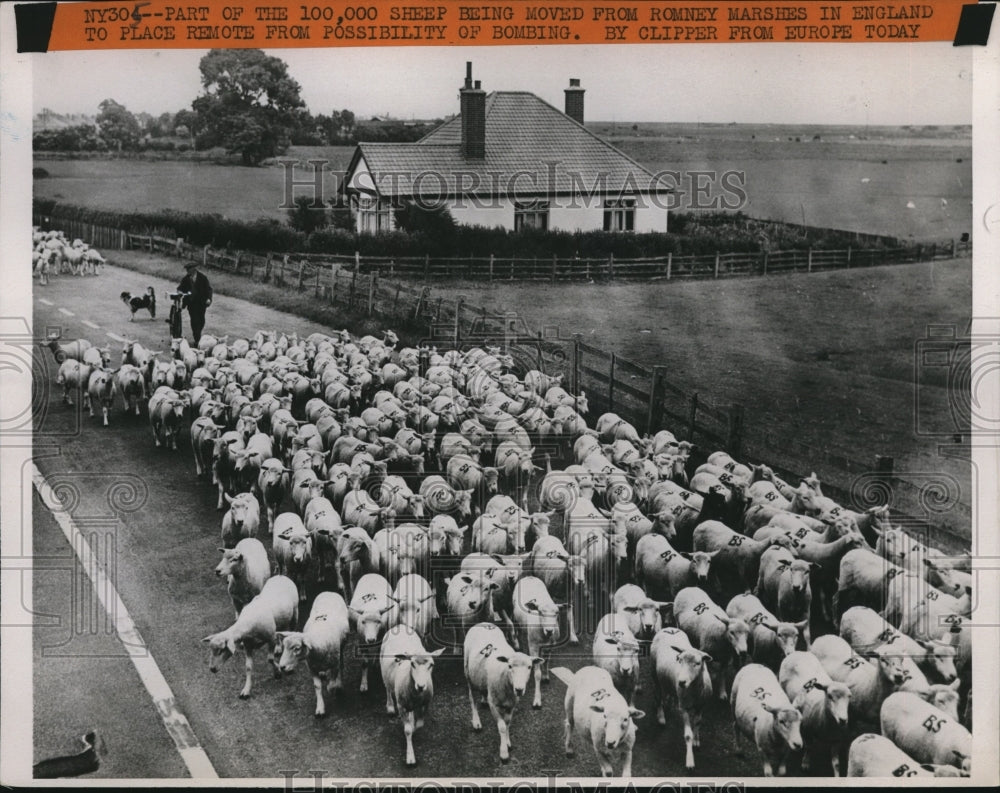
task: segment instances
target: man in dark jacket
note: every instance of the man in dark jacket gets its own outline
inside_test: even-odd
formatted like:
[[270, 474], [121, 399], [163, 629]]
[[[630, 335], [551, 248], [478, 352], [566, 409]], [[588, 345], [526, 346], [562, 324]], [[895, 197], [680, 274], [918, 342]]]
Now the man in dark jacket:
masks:
[[207, 307], [211, 305], [213, 296], [213, 290], [206, 276], [199, 271], [197, 262], [185, 262], [186, 274], [178, 286], [178, 291], [190, 294], [184, 298], [183, 305], [187, 307], [195, 346], [199, 342], [205, 323], [205, 314]]

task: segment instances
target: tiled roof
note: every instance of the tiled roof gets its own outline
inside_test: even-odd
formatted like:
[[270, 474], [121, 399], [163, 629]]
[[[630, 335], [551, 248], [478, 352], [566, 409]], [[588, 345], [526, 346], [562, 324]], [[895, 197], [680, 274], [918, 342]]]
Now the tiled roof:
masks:
[[563, 194], [585, 192], [611, 193], [630, 192], [667, 191], [663, 184], [655, 185], [652, 173], [560, 111], [529, 92], [491, 92], [486, 98], [486, 155], [483, 161], [465, 160], [460, 153], [461, 116], [454, 117], [416, 143], [360, 143], [347, 173], [351, 174], [362, 156], [383, 196], [458, 194], [501, 195]]

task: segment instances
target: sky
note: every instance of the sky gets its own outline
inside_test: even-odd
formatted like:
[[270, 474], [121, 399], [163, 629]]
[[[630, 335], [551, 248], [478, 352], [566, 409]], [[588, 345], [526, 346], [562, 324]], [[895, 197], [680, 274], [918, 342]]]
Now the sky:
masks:
[[[529, 90], [561, 109], [569, 77], [579, 78], [586, 91], [586, 118], [594, 121], [849, 124], [971, 124], [971, 48], [935, 42], [887, 44], [604, 45], [600, 46], [434, 47], [295, 49], [266, 50], [286, 62], [311, 113], [325, 113], [346, 108], [363, 118], [378, 114], [404, 118], [438, 118], [456, 113], [467, 59], [485, 90]], [[133, 112], [159, 113], [187, 108], [201, 90], [198, 63], [204, 50], [133, 51], [127, 52], [59, 52], [32, 56], [34, 106], [59, 112], [95, 114], [102, 99], [113, 98]]]

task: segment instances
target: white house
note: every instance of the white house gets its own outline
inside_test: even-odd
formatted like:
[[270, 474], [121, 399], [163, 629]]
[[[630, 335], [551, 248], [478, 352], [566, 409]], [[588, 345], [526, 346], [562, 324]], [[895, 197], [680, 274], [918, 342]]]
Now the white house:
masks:
[[354, 153], [343, 183], [360, 232], [391, 230], [394, 226], [394, 208], [407, 202], [446, 207], [458, 224], [500, 227], [515, 230], [529, 227], [558, 230], [666, 231], [671, 190], [654, 174], [584, 127], [584, 90], [574, 78], [565, 92], [565, 113], [527, 91], [497, 91], [487, 94], [473, 78], [469, 62], [464, 85], [460, 90], [460, 113], [415, 143], [360, 143]]

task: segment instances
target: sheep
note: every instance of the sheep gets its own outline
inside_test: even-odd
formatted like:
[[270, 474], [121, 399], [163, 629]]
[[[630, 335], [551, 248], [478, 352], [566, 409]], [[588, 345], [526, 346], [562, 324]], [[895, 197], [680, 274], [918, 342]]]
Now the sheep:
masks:
[[109, 426], [109, 414], [114, 400], [115, 390], [114, 372], [109, 369], [95, 367], [91, 372], [87, 384], [87, 390], [84, 397], [90, 417], [94, 417], [94, 407], [95, 403], [100, 405], [102, 412], [103, 426]]
[[867, 606], [879, 612], [885, 607], [887, 590], [890, 583], [894, 578], [904, 572], [903, 568], [893, 564], [870, 550], [863, 548], [849, 550], [841, 559], [838, 578], [837, 591], [834, 597], [834, 624], [838, 625], [842, 614], [855, 605]]
[[52, 351], [55, 361], [60, 364], [64, 363], [68, 359], [82, 361], [84, 352], [93, 345], [86, 339], [79, 339], [69, 342], [60, 342], [61, 336], [50, 336], [46, 342], [39, 345], [47, 347]]
[[115, 375], [115, 384], [117, 392], [121, 395], [124, 411], [133, 412], [136, 416], [140, 415], [140, 401], [145, 400], [145, 383], [140, 370], [135, 366], [128, 364], [124, 364], [117, 371]]
[[499, 750], [501, 762], [508, 763], [511, 746], [509, 728], [514, 709], [525, 692], [532, 669], [543, 661], [540, 657], [533, 657], [514, 650], [496, 625], [484, 622], [473, 626], [466, 635], [463, 648], [464, 673], [467, 683], [472, 714], [472, 729], [478, 732], [482, 729], [475, 696], [478, 691], [484, 697], [497, 726], [500, 740]]
[[895, 692], [883, 702], [880, 714], [881, 732], [902, 750], [919, 762], [952, 765], [965, 774], [971, 773], [972, 735], [967, 729], [937, 708], [911, 692]]
[[833, 611], [833, 598], [836, 591], [840, 562], [844, 555], [852, 549], [862, 548], [866, 546], [864, 539], [858, 531], [848, 530], [843, 535], [828, 541], [820, 541], [821, 537], [813, 534], [796, 539], [794, 546], [796, 558], [812, 563], [814, 572], [813, 579], [819, 587], [818, 594], [823, 613], [832, 619]]
[[817, 656], [807, 651], [796, 651], [785, 657], [779, 670], [778, 680], [791, 702], [802, 714], [801, 730], [805, 745], [802, 758], [802, 770], [807, 771], [811, 765], [811, 755], [825, 748], [828, 752], [834, 775], [840, 776], [840, 755], [846, 744], [851, 690], [846, 684], [833, 681], [823, 668]]
[[768, 543], [757, 542], [750, 538], [732, 531], [729, 527], [719, 521], [708, 520], [695, 527], [693, 538], [693, 550], [708, 552], [721, 551], [717, 558], [713, 559], [713, 571], [718, 579], [720, 592], [725, 600], [750, 589], [757, 583], [761, 556], [770, 544], [783, 544], [783, 538], [776, 538]]
[[920, 764], [888, 738], [872, 733], [861, 734], [851, 743], [848, 754], [847, 777], [885, 778], [892, 777], [961, 777], [961, 772], [952, 765]]
[[810, 640], [809, 621], [812, 597], [809, 577], [811, 566], [810, 562], [796, 558], [784, 547], [771, 547], [761, 556], [757, 585], [754, 592], [767, 607], [771, 608], [782, 621], [795, 623], [804, 621], [803, 637], [808, 647]]
[[917, 665], [921, 674], [914, 674], [913, 679], [902, 686], [904, 691], [925, 691], [929, 680], [950, 684], [957, 676], [955, 664], [956, 649], [949, 643], [935, 640], [929, 641], [916, 640], [892, 627], [877, 613], [865, 607], [853, 607], [844, 613], [840, 626], [840, 634], [858, 654], [868, 652], [883, 644], [894, 644], [898, 652], [911, 658]]
[[674, 597], [681, 589], [690, 586], [707, 587], [712, 561], [721, 551], [708, 552], [698, 551], [687, 553], [676, 550], [664, 536], [657, 534], [648, 534], [640, 539], [636, 548], [635, 571], [635, 579], [651, 596], [666, 599]]
[[936, 619], [938, 615], [954, 614], [967, 617], [971, 615], [971, 595], [965, 594], [961, 599], [950, 596], [931, 586], [921, 576], [905, 573], [894, 577], [888, 586], [885, 605], [882, 612], [886, 620], [897, 627], [923, 602], [932, 601], [931, 609], [934, 614], [934, 631], [942, 623]]
[[66, 358], [60, 365], [56, 379], [56, 383], [64, 386], [63, 401], [65, 405], [74, 405], [69, 395], [71, 389], [79, 393], [84, 393], [88, 386], [92, 370], [90, 366], [72, 358]]
[[300, 600], [306, 600], [305, 586], [313, 561], [313, 548], [312, 537], [306, 530], [301, 518], [296, 513], [286, 512], [277, 516], [273, 524], [272, 532], [274, 557], [278, 573], [287, 576], [296, 582], [300, 595]]
[[424, 515], [424, 497], [413, 493], [403, 478], [395, 475], [386, 477], [381, 485], [378, 503], [380, 507], [393, 509], [397, 516], [405, 516], [415, 520], [423, 519]]
[[156, 446], [177, 450], [176, 441], [188, 402], [186, 397], [170, 389], [166, 389], [153, 394], [148, 403], [148, 414]]
[[634, 703], [635, 691], [639, 676], [638, 641], [628, 626], [628, 620], [615, 613], [603, 615], [594, 632], [592, 650], [593, 664], [609, 672], [617, 690], [626, 698], [630, 705]]
[[406, 765], [411, 768], [417, 764], [412, 740], [414, 731], [422, 727], [434, 693], [432, 674], [435, 658], [444, 653], [444, 647], [429, 653], [424, 647], [419, 635], [408, 626], [400, 625], [387, 632], [381, 646], [380, 661], [383, 681], [387, 694], [386, 713], [398, 714], [403, 723], [403, 728], [406, 741]]
[[746, 622], [739, 618], [730, 618], [718, 605], [713, 602], [705, 591], [697, 587], [687, 587], [678, 592], [674, 599], [674, 617], [677, 624], [689, 637], [694, 647], [708, 653], [712, 658], [709, 668], [714, 690], [719, 699], [725, 701], [727, 697], [726, 671], [731, 662], [736, 668], [742, 666], [748, 655], [747, 643], [749, 628]]
[[252, 655], [255, 649], [266, 645], [270, 650], [269, 660], [278, 675], [277, 662], [273, 656], [277, 643], [277, 631], [293, 629], [298, 621], [298, 594], [294, 582], [281, 574], [267, 579], [258, 595], [243, 607], [235, 623], [225, 630], [206, 637], [202, 641], [209, 644], [210, 653], [209, 668], [214, 673], [218, 671], [220, 664], [234, 655], [238, 644], [245, 653], [245, 683], [239, 694], [240, 699], [248, 699], [251, 691], [253, 664]]
[[512, 596], [514, 614], [513, 619], [520, 637], [519, 645], [523, 650], [526, 646], [529, 655], [542, 658], [544, 662], [534, 667], [534, 680], [535, 686], [532, 707], [538, 709], [542, 707], [541, 692], [542, 667], [544, 666], [544, 677], [547, 682], [550, 674], [544, 648], [553, 646], [559, 638], [559, 617], [566, 604], [555, 604], [543, 581], [532, 575], [525, 575], [515, 584]]
[[227, 576], [227, 587], [237, 618], [245, 606], [260, 592], [271, 573], [270, 565], [265, 548], [261, 542], [255, 538], [247, 538], [239, 541], [233, 549], [221, 548], [223, 557], [215, 569], [216, 576]]
[[574, 674], [568, 685], [564, 703], [565, 719], [564, 724], [565, 752], [568, 757], [574, 756], [574, 738], [588, 737], [593, 747], [603, 776], [613, 776], [615, 762], [622, 761], [622, 778], [631, 777], [632, 756], [636, 729], [635, 721], [644, 717], [644, 712], [628, 705], [624, 698], [615, 689], [609, 674], [604, 670], [594, 666], [585, 666]]
[[380, 641], [388, 626], [389, 614], [396, 606], [392, 598], [392, 589], [384, 577], [376, 573], [370, 573], [362, 576], [354, 589], [349, 608], [349, 617], [352, 629], [359, 635], [358, 653], [360, 657], [361, 673], [359, 692], [364, 693], [368, 691], [368, 673], [371, 663], [372, 647]]
[[792, 623], [778, 620], [761, 602], [757, 597], [751, 594], [736, 595], [727, 605], [726, 612], [729, 617], [743, 619], [749, 627], [748, 650], [753, 661], [766, 666], [776, 673], [784, 658], [797, 649], [803, 632], [807, 626], [807, 622]]
[[314, 716], [319, 719], [326, 715], [323, 680], [326, 679], [327, 692], [342, 691], [343, 645], [350, 628], [347, 605], [340, 594], [332, 592], [321, 592], [315, 598], [308, 618], [301, 632], [277, 632], [281, 652], [278, 668], [285, 673], [293, 672], [299, 661], [305, 659], [312, 677], [316, 700]]
[[281, 461], [273, 457], [262, 462], [259, 471], [256, 485], [265, 509], [266, 524], [265, 528], [270, 532], [280, 507], [289, 491], [289, 469], [285, 468]]
[[430, 585], [424, 577], [415, 573], [409, 573], [400, 577], [393, 592], [393, 597], [396, 607], [390, 614], [389, 627], [393, 628], [397, 624], [404, 624], [414, 629], [422, 640], [426, 640], [432, 626], [433, 620], [439, 616], [434, 603], [435, 595]]
[[673, 697], [683, 720], [686, 751], [685, 767], [690, 771], [695, 767], [693, 748], [700, 745], [700, 726], [703, 710], [712, 696], [712, 684], [707, 665], [712, 659], [709, 654], [693, 648], [685, 633], [677, 628], [664, 628], [655, 635], [650, 648], [650, 655], [652, 659], [654, 688], [657, 705], [657, 719], [660, 725], [666, 725], [664, 703]]
[[568, 625], [568, 639], [571, 646], [580, 643], [576, 632], [572, 601], [577, 587], [585, 585], [586, 579], [586, 564], [584, 559], [576, 554], [570, 555], [559, 539], [553, 536], [538, 538], [522, 566], [523, 576], [532, 576], [540, 579], [546, 590], [552, 598], [566, 604]]
[[627, 558], [634, 564], [637, 544], [642, 537], [652, 533], [658, 533], [669, 539], [673, 539], [677, 535], [674, 527], [675, 519], [673, 513], [667, 510], [653, 514], [652, 519], [648, 518], [642, 513], [637, 505], [631, 502], [621, 502], [615, 504], [611, 512], [611, 519], [616, 535], [623, 535], [627, 537]]
[[498, 587], [494, 581], [461, 572], [445, 580], [446, 586], [447, 617], [446, 624], [451, 625], [455, 645], [459, 644], [458, 633], [464, 634], [475, 624], [485, 621], [493, 621], [492, 593]]
[[372, 540], [364, 529], [357, 527], [348, 527], [343, 530], [337, 541], [337, 551], [340, 569], [340, 579], [345, 590], [346, 597], [351, 598], [361, 578], [367, 574], [377, 573], [380, 568], [380, 556]]
[[856, 654], [847, 642], [839, 636], [829, 634], [818, 638], [811, 649], [831, 679], [847, 684], [851, 692], [850, 713], [853, 719], [878, 724], [880, 706], [887, 696], [912, 678], [912, 671], [906, 667], [914, 667], [911, 659], [899, 655], [891, 644], [881, 645], [868, 654], [873, 664]]
[[260, 510], [258, 501], [252, 493], [247, 492], [238, 494], [235, 498], [225, 494], [225, 498], [230, 507], [224, 515], [222, 521], [222, 543], [227, 548], [234, 548], [241, 539], [254, 537], [258, 531], [260, 519]]
[[670, 604], [654, 600], [648, 597], [642, 588], [634, 584], [623, 584], [611, 597], [612, 612], [623, 616], [629, 629], [638, 639], [650, 641], [662, 627], [662, 618], [661, 609]]
[[733, 681], [731, 703], [736, 733], [752, 738], [763, 759], [763, 774], [768, 777], [786, 775], [786, 761], [789, 751], [798, 753], [803, 747], [802, 728], [802, 713], [791, 704], [773, 671], [760, 664], [748, 664], [739, 671]]
[[423, 497], [425, 505], [430, 513], [436, 515], [443, 514], [454, 515], [457, 521], [466, 522], [472, 518], [471, 499], [474, 491], [470, 489], [466, 490], [455, 490], [442, 476], [436, 475], [424, 477], [419, 489], [419, 495]]

